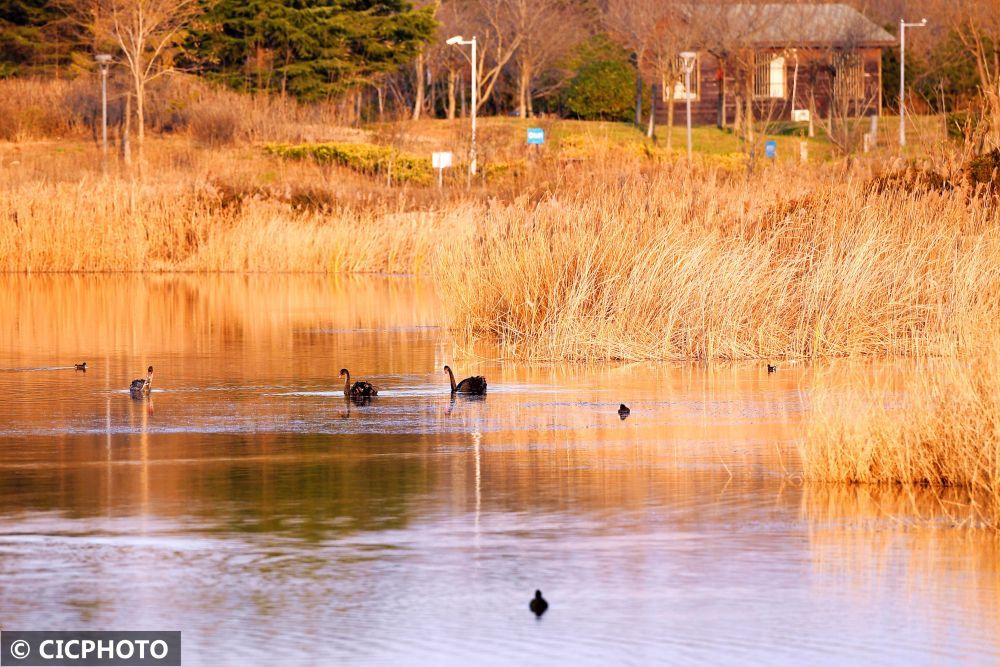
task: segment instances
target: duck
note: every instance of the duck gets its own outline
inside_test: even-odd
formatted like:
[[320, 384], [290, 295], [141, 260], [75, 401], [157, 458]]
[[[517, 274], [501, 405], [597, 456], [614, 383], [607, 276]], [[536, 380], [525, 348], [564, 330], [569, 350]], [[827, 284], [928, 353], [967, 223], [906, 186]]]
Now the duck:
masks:
[[451, 386], [451, 393], [454, 394], [458, 393], [478, 395], [484, 395], [487, 390], [487, 382], [484, 376], [474, 376], [466, 378], [456, 385], [453, 372], [449, 365], [445, 365], [443, 371], [449, 375]]
[[79, 371], [83, 371], [86, 372], [87, 368], [87, 364], [86, 362], [82, 362], [80, 363], [74, 364], [75, 369]]
[[529, 602], [529, 609], [539, 618], [545, 613], [549, 606], [546, 600], [543, 598], [540, 590], [535, 590], [535, 597]]
[[767, 365], [767, 369], [768, 375], [777, 371], [777, 367], [776, 365], [772, 365], [768, 363]]
[[144, 379], [137, 379], [133, 380], [129, 388], [132, 398], [141, 398], [145, 395], [149, 394], [151, 390], [151, 386], [153, 375], [153, 367], [149, 366], [147, 370], [147, 377]]
[[350, 374], [346, 368], [341, 368], [339, 376], [346, 376], [344, 391], [345, 397], [358, 398], [368, 398], [377, 395], [378, 391], [377, 387], [365, 381], [358, 381], [351, 385]]
[[622, 403], [619, 408], [618, 413], [621, 420], [625, 420], [630, 414], [630, 409], [626, 405]]

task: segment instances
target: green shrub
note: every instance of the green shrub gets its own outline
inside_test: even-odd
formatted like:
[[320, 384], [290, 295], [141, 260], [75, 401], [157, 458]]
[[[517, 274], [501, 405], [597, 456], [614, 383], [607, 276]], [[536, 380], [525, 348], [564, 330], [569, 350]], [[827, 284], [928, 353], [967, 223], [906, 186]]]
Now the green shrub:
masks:
[[395, 182], [428, 185], [435, 180], [430, 158], [415, 155], [394, 150], [388, 147], [367, 144], [329, 143], [292, 145], [286, 144], [270, 144], [265, 146], [266, 152], [288, 159], [312, 159], [320, 163], [330, 163], [340, 165], [366, 175], [383, 175], [391, 172], [391, 177]]
[[626, 63], [611, 61], [597, 61], [583, 65], [571, 82], [567, 93], [566, 104], [569, 111], [576, 117], [587, 120], [628, 120], [634, 111], [635, 73], [632, 67]]

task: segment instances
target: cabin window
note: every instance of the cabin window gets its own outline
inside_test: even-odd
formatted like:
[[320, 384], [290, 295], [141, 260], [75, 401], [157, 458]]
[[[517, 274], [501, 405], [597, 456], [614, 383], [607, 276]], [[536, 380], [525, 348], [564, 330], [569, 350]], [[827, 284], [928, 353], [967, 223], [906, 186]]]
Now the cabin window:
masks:
[[[696, 56], [690, 78], [691, 91], [685, 90], [685, 77], [684, 72], [683, 59], [677, 56], [677, 59], [675, 72], [679, 72], [679, 79], [674, 83], [673, 100], [682, 102], [689, 99], [695, 101], [700, 99], [700, 85], [701, 81], [700, 66], [700, 56]], [[662, 88], [662, 98], [664, 102], [668, 102], [668, 85], [664, 76]]]
[[786, 62], [784, 56], [773, 56], [769, 54], [761, 54], [757, 56], [754, 72], [754, 97], [760, 99], [782, 99], [786, 97], [787, 82], [786, 69]]
[[857, 53], [844, 53], [836, 56], [834, 60], [834, 91], [839, 100], [861, 100], [865, 98], [864, 61], [861, 55]]

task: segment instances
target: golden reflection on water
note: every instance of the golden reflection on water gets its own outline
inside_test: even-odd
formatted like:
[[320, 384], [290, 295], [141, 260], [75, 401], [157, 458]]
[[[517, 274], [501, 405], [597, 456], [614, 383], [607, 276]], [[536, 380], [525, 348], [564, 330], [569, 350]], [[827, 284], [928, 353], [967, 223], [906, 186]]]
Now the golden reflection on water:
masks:
[[[138, 610], [169, 625], [183, 612], [200, 623], [185, 636], [204, 648], [206, 627], [222, 627], [245, 643], [267, 628], [291, 635], [302, 632], [301, 608], [311, 609], [310, 624], [346, 629], [342, 659], [367, 640], [376, 656], [389, 645], [440, 637], [434, 648], [472, 659], [450, 622], [424, 606], [453, 610], [462, 605], [433, 586], [474, 591], [475, 606], [452, 615], [469, 619], [467, 634], [497, 647], [498, 655], [518, 656], [522, 642], [551, 657], [611, 658], [647, 645], [634, 660], [676, 651], [692, 659], [770, 661], [766, 643], [795, 623], [805, 641], [790, 653], [797, 663], [828, 655], [906, 658], [924, 640], [881, 619], [880, 606], [944, 637], [940, 656], [997, 659], [998, 540], [979, 531], [952, 530], [934, 497], [920, 490], [799, 485], [795, 452], [815, 372], [807, 365], [784, 365], [775, 375], [756, 365], [635, 364], [612, 366], [519, 364], [463, 355], [442, 327], [442, 309], [429, 286], [405, 279], [186, 275], [182, 276], [8, 276], [0, 279], [0, 412], [0, 575], [0, 624], [55, 618], [67, 627], [110, 625]], [[546, 627], [564, 636], [523, 636], [519, 623], [489, 611], [511, 586], [534, 588], [540, 578], [567, 602]], [[58, 592], [63, 563], [114, 589], [105, 560], [128, 572], [129, 589], [87, 594], [84, 609]], [[485, 373], [491, 388], [486, 399], [450, 398], [441, 368], [448, 362], [463, 376]], [[365, 406], [345, 401], [337, 372], [344, 366], [382, 386], [381, 396]], [[132, 401], [125, 389], [149, 362], [158, 368], [150, 401]], [[844, 362], [823, 375], [847, 386], [873, 367]], [[432, 626], [378, 615], [395, 605], [413, 604]], [[192, 598], [156, 586], [164, 577], [190, 581]], [[39, 564], [35, 540], [52, 540], [44, 552], [55, 570]], [[53, 591], [40, 608], [32, 601], [35, 588]], [[87, 374], [68, 369], [50, 370], [86, 359]], [[625, 422], [616, 413], [621, 401], [633, 409]], [[154, 540], [137, 552], [135, 537]], [[372, 599], [363, 610], [350, 601]]]
[[956, 626], [963, 627], [967, 641], [984, 645], [967, 647], [996, 655], [1000, 636], [1000, 536], [986, 529], [955, 529], [943, 507], [954, 507], [951, 517], [965, 518], [967, 498], [956, 490], [939, 499], [932, 494], [896, 486], [877, 486], [816, 484], [805, 486], [800, 510], [808, 528], [813, 570], [824, 575], [824, 583], [837, 582], [858, 606], [885, 596], [895, 582], [901, 582], [909, 609], [938, 609], [940, 613], [926, 615], [932, 637], [941, 642]]

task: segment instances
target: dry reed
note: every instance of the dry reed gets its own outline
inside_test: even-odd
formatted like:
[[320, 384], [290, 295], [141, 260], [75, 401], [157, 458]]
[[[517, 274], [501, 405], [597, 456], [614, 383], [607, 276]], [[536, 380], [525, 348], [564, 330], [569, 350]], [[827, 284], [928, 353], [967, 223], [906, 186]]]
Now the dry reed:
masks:
[[522, 202], [492, 207], [479, 222], [477, 240], [461, 260], [441, 267], [440, 275], [459, 330], [469, 338], [494, 337], [510, 357], [542, 359], [721, 359], [952, 353], [965, 348], [976, 323], [1000, 318], [1000, 239], [994, 201], [962, 192], [873, 192], [861, 182], [837, 183], [832, 178], [776, 173], [749, 181], [725, 182], [708, 174], [691, 177], [677, 171], [652, 178], [595, 179], [579, 192], [563, 191], [531, 208]]
[[937, 361], [922, 364], [896, 388], [880, 377], [862, 388], [840, 389], [823, 383], [813, 390], [811, 415], [806, 437], [799, 446], [805, 478], [811, 481], [887, 485], [921, 486], [930, 488], [942, 509], [955, 521], [1000, 528], [1000, 355], [992, 345], [996, 334], [989, 336], [989, 349], [966, 360]]

